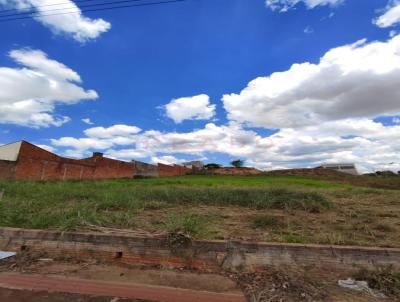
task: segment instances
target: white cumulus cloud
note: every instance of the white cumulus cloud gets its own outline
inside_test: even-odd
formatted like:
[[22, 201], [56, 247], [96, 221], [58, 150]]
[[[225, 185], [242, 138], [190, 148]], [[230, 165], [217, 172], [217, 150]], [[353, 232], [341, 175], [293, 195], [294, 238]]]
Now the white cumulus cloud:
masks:
[[398, 0], [394, 0], [396, 1], [391, 1], [385, 10], [383, 14], [373, 21], [378, 27], [384, 28], [390, 27], [399, 24], [400, 22], [400, 1]]
[[400, 140], [400, 125], [387, 126], [369, 119], [353, 119], [325, 122], [319, 125], [282, 129], [269, 136], [263, 136], [236, 123], [225, 125], [207, 124], [204, 128], [187, 132], [164, 132], [153, 130], [146, 131], [133, 135], [126, 135], [127, 140], [120, 149], [121, 145], [118, 136], [103, 138], [88, 137], [78, 138], [64, 137], [52, 141], [52, 145], [68, 148], [67, 154], [90, 154], [89, 150], [106, 150], [105, 154], [112, 157], [129, 160], [137, 158], [151, 157], [153, 161], [171, 164], [182, 162], [174, 156], [177, 154], [201, 157], [209, 153], [218, 153], [246, 160], [246, 163], [266, 170], [284, 168], [315, 167], [323, 163], [350, 162], [356, 163], [362, 172], [387, 169], [395, 170], [400, 168], [400, 145], [396, 142]]
[[85, 118], [81, 119], [82, 122], [89, 125], [93, 125], [94, 124], [91, 120], [90, 118]]
[[333, 6], [341, 3], [345, 0], [266, 0], [266, 5], [273, 10], [277, 10], [281, 12], [285, 12], [294, 7], [298, 4], [300, 3], [304, 3], [304, 4], [308, 9], [312, 9], [318, 6], [322, 6], [329, 5]]
[[93, 90], [84, 90], [80, 85], [82, 81], [79, 74], [58, 61], [52, 60], [43, 52], [39, 50], [23, 49], [10, 51], [9, 56], [21, 66], [13, 68], [5, 67], [0, 67], [0, 123], [6, 123], [32, 127], [38, 127], [59, 126], [70, 120], [67, 116], [59, 116], [54, 113], [57, 104], [63, 104], [68, 105], [77, 103], [83, 100], [98, 98], [97, 93]]
[[106, 128], [102, 127], [95, 127], [87, 129], [84, 131], [86, 135], [90, 137], [101, 138], [114, 138], [119, 136], [120, 137], [130, 137], [135, 134], [140, 133], [141, 129], [135, 126], [126, 125], [120, 124]]
[[223, 102], [230, 120], [254, 126], [270, 128], [293, 128], [349, 118], [372, 117], [383, 115], [395, 115], [400, 112], [400, 55], [400, 36], [398, 35], [385, 42], [372, 42], [368, 43], [364, 40], [348, 45], [332, 49], [325, 54], [317, 64], [308, 63], [295, 64], [287, 71], [277, 72], [265, 77], [258, 78], [250, 82], [247, 87], [238, 94], [228, 94], [223, 96]]
[[73, 1], [69, 0], [60, 1], [58, 0], [0, 0], [0, 5], [9, 8], [14, 8], [20, 10], [21, 13], [34, 11], [36, 13], [34, 18], [45, 26], [51, 29], [52, 32], [56, 34], [65, 34], [71, 36], [76, 40], [80, 42], [85, 42], [88, 40], [97, 38], [101, 34], [108, 31], [111, 27], [111, 24], [101, 19], [91, 19], [84, 16], [78, 6]]
[[159, 156], [161, 157], [154, 156], [151, 158], [151, 162], [155, 164], [159, 163], [167, 165], [172, 165], [179, 164], [183, 162], [183, 160], [181, 160], [171, 155], [166, 155], [164, 156]]
[[169, 103], [165, 107], [166, 115], [177, 123], [180, 123], [185, 120], [204, 120], [211, 119], [215, 114], [215, 105], [210, 103], [210, 99], [208, 95], [203, 94], [190, 97], [185, 97], [174, 99]]

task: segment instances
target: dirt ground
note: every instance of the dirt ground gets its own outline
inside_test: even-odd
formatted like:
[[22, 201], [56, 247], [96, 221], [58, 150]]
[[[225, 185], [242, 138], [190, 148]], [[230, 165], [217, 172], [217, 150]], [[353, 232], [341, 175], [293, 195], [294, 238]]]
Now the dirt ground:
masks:
[[0, 301], [9, 302], [150, 302], [152, 301], [138, 300], [125, 299], [121, 299], [114, 297], [97, 297], [81, 295], [73, 294], [59, 293], [37, 292], [25, 290], [20, 290], [1, 288], [0, 286]]
[[[330, 200], [334, 200], [335, 206], [319, 213], [313, 213], [297, 210], [290, 211], [275, 209], [248, 209], [244, 211], [242, 207], [204, 206], [171, 207], [164, 209], [145, 209], [134, 218], [137, 228], [151, 232], [157, 232], [165, 228], [165, 222], [170, 217], [193, 213], [203, 215], [207, 220], [207, 231], [205, 237], [209, 239], [218, 239], [222, 240], [237, 239], [249, 241], [307, 243], [388, 247], [400, 247], [400, 215], [398, 203], [399, 193], [390, 191], [383, 194], [374, 191], [368, 192], [340, 192], [327, 190], [326, 194]], [[254, 219], [260, 215], [266, 215], [276, 217], [277, 223], [262, 228], [254, 227]]]
[[[0, 262], [0, 272], [18, 272], [26, 274], [74, 278], [99, 281], [116, 282], [126, 284], [140, 284], [220, 293], [235, 294], [246, 293], [249, 302], [296, 302], [300, 301], [353, 302], [367, 302], [382, 301], [366, 294], [340, 288], [337, 284], [338, 279], [346, 279], [351, 276], [351, 272], [340, 272], [316, 270], [295, 269], [287, 267], [278, 270], [266, 268], [263, 272], [237, 274], [224, 272], [198, 271], [177, 269], [173, 270], [161, 267], [151, 267], [135, 266], [119, 263], [102, 263], [95, 261], [79, 261], [71, 259], [44, 259], [37, 255], [24, 255], [11, 260]], [[28, 301], [23, 298], [28, 297], [26, 292], [16, 291], [0, 290], [0, 301], [15, 302], [62, 302], [67, 301], [78, 302], [117, 302], [107, 298], [98, 298], [58, 294], [36, 293]], [[398, 300], [388, 298], [383, 301], [393, 302]], [[118, 302], [127, 302], [131, 300], [118, 300]]]

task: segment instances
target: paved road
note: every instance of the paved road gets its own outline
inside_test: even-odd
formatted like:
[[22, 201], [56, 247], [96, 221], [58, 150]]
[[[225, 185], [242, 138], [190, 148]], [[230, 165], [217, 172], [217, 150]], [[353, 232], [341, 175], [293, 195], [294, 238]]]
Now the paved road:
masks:
[[[166, 287], [148, 286], [137, 284], [115, 283], [72, 278], [53, 277], [38, 275], [30, 275], [15, 273], [0, 273], [0, 288], [7, 288], [29, 290], [51, 292], [89, 295], [93, 295], [99, 297], [116, 297], [132, 299], [140, 299], [149, 301], [168, 302], [245, 302], [245, 298], [240, 295], [213, 293], [209, 292], [170, 288]], [[25, 302], [25, 300], [3, 300], [13, 302]], [[104, 300], [95, 300], [92, 302], [103, 302]], [[45, 302], [50, 301], [42, 300]]]

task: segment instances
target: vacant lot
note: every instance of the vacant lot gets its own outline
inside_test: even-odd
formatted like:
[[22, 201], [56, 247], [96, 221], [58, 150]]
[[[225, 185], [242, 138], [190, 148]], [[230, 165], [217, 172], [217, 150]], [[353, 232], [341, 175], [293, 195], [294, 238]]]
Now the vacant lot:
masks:
[[15, 182], [0, 182], [0, 192], [4, 190], [4, 195], [0, 203], [0, 226], [68, 230], [89, 230], [98, 226], [154, 232], [166, 231], [171, 232], [182, 231], [196, 238], [219, 239], [237, 239], [287, 242], [396, 247], [400, 247], [400, 190], [379, 188], [389, 182], [393, 188], [400, 188], [400, 178], [381, 179], [361, 177], [345, 182], [335, 179], [318, 179], [288, 176], [187, 176], [171, 178], [94, 181], [40, 182], [19, 181]]

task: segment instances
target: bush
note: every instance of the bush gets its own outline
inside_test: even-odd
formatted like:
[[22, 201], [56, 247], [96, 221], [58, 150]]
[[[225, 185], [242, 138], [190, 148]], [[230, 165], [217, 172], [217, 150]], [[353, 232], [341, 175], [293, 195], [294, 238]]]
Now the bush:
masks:
[[182, 233], [193, 238], [204, 237], [208, 232], [208, 227], [209, 217], [205, 215], [198, 214], [192, 213], [186, 213], [182, 214], [177, 214], [173, 215], [166, 221], [165, 225], [168, 232], [173, 234]]
[[221, 168], [221, 165], [216, 163], [208, 163], [210, 164], [206, 164], [205, 167], [207, 169], [216, 169]]

